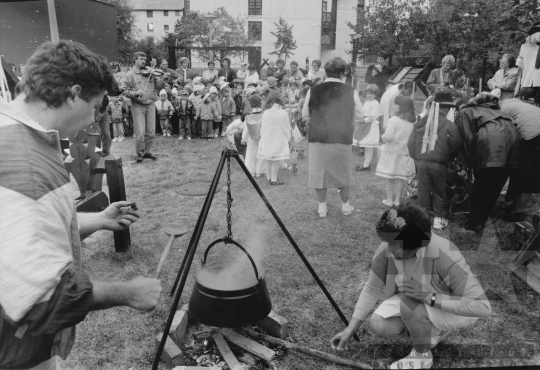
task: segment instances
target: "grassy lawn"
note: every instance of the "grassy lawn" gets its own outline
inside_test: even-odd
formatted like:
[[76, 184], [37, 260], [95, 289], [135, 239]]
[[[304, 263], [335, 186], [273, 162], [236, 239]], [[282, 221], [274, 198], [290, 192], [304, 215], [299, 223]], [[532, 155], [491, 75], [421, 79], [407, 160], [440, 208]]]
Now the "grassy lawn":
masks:
[[[157, 137], [153, 152], [160, 158], [155, 162], [146, 160], [138, 166], [134, 161], [134, 142], [132, 138], [120, 143], [113, 143], [112, 154], [123, 157], [127, 199], [137, 202], [143, 217], [131, 229], [132, 247], [129, 253], [123, 255], [115, 254], [112, 232], [98, 232], [84, 242], [83, 265], [86, 272], [94, 278], [127, 280], [139, 275], [152, 276], [167, 239], [160, 226], [169, 223], [183, 223], [191, 230], [189, 234], [177, 240], [161, 275], [164, 291], [157, 309], [150, 313], [141, 313], [123, 307], [91, 313], [78, 327], [78, 340], [64, 368], [73, 369], [149, 369], [155, 354], [154, 336], [164, 328], [172, 300], [169, 294], [205, 198], [182, 196], [175, 192], [176, 186], [189, 181], [212, 180], [223, 146], [218, 140], [208, 142], [196, 140], [178, 142], [175, 138]], [[386, 207], [380, 202], [385, 196], [385, 180], [374, 176], [374, 169], [369, 173], [352, 171], [351, 203], [356, 209], [351, 217], [342, 216], [339, 194], [334, 189], [328, 192], [329, 215], [324, 219], [318, 218], [315, 194], [307, 185], [308, 169], [307, 160], [301, 160], [297, 174], [279, 171], [285, 186], [270, 186], [265, 179], [257, 180], [264, 193], [347, 317], [351, 317], [359, 292], [369, 273], [368, 265], [379, 242], [373, 226]], [[471, 268], [478, 276], [486, 290], [492, 287], [504, 295], [505, 299], [492, 299], [493, 318], [479, 320], [471, 327], [452, 333], [434, 352], [434, 367], [498, 366], [512, 362], [500, 353], [510, 345], [520, 348], [537, 340], [540, 328], [540, 306], [533, 296], [525, 294], [526, 302], [520, 301], [516, 295], [510, 275], [502, 265], [512, 257], [506, 246], [514, 227], [498, 219], [496, 210], [482, 237], [460, 229], [458, 223], [462, 218], [451, 219], [451, 224], [442, 234], [461, 248]], [[236, 240], [250, 249], [254, 239], [264, 246], [263, 263], [274, 310], [289, 320], [292, 337], [300, 344], [323, 351], [332, 352], [329, 343], [330, 338], [344, 327], [329, 303], [237, 164], [233, 160], [232, 171], [233, 213], [233, 233]], [[360, 342], [351, 341], [348, 350], [338, 354], [381, 368], [406, 355], [411, 349], [410, 343], [385, 340], [371, 335], [367, 321]], [[226, 235], [226, 192], [222, 191], [215, 196], [180, 305], [188, 302], [203, 252], [210, 242]], [[336, 369], [340, 367], [291, 352], [277, 362], [279, 369]], [[215, 248], [210, 257], [216, 260], [232, 251], [231, 247]], [[540, 355], [515, 362], [519, 364], [540, 364]], [[536, 198], [528, 210], [531, 214], [540, 207]], [[225, 185], [225, 171], [220, 184]]]

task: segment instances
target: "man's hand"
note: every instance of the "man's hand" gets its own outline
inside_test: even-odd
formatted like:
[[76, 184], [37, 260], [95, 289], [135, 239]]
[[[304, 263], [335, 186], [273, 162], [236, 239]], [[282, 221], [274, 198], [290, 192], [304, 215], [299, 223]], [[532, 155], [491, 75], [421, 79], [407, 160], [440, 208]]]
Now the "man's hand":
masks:
[[138, 310], [151, 311], [156, 307], [162, 291], [161, 283], [160, 280], [156, 279], [142, 277], [138, 277], [127, 282], [127, 290], [126, 299], [127, 297], [126, 305], [130, 307]]
[[130, 202], [122, 201], [120, 202], [116, 202], [111, 204], [103, 211], [99, 215], [101, 219], [102, 227], [104, 229], [112, 231], [121, 231], [126, 229], [133, 223], [137, 221], [141, 214], [131, 207], [132, 203]]
[[399, 287], [400, 292], [403, 292], [405, 296], [412, 298], [420, 302], [423, 302], [427, 296], [433, 294], [426, 289], [421, 283], [413, 279], [411, 276], [410, 279], [405, 279], [402, 284], [400, 288]]

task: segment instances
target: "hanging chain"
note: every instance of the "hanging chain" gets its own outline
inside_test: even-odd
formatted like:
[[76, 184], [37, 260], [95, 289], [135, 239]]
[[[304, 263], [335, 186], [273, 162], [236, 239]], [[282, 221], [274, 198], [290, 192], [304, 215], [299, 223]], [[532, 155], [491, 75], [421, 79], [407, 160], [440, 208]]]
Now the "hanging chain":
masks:
[[230, 161], [230, 157], [227, 157], [227, 237], [225, 237], [229, 240], [233, 240], [232, 229], [232, 216], [231, 209], [233, 200], [231, 190], [231, 176]]

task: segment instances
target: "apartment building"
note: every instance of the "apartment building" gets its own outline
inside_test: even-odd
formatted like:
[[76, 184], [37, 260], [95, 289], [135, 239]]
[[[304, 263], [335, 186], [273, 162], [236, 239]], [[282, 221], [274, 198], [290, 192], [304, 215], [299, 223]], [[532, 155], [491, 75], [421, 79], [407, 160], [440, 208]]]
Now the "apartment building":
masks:
[[133, 6], [136, 19], [135, 23], [140, 32], [139, 33], [140, 38], [151, 36], [158, 40], [164, 37], [169, 33], [174, 31], [177, 20], [181, 19], [184, 11], [184, 0], [131, 0], [128, 2]]

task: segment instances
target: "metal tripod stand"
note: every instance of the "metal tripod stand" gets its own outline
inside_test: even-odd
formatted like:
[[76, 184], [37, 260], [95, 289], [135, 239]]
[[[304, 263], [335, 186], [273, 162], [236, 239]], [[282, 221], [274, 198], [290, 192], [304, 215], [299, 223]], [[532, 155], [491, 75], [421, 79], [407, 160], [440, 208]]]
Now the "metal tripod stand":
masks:
[[[243, 161], [241, 160], [237, 151], [229, 149], [222, 150], [221, 158], [197, 222], [189, 244], [186, 251], [179, 271], [170, 295], [173, 296], [178, 285], [178, 287], [163, 334], [153, 365], [152, 370], [157, 370], [174, 316], [180, 301], [193, 260], [215, 193], [218, 184], [226, 161], [228, 168], [228, 203], [229, 209], [232, 202], [230, 186], [230, 163], [231, 157], [235, 158], [251, 183], [284, 233], [331, 304], [345, 325], [349, 324], [347, 319], [322, 282], [315, 271], [310, 264], [265, 196], [255, 180], [248, 171]], [[357, 334], [354, 334], [354, 339], [359, 341]]]

